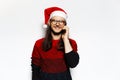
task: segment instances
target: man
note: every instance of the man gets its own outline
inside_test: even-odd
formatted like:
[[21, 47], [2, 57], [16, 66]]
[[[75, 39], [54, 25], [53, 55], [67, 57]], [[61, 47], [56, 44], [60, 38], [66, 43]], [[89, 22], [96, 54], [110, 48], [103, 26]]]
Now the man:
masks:
[[67, 25], [66, 18], [67, 20], [67, 13], [62, 9], [58, 7], [52, 7], [45, 9], [44, 13], [45, 17], [45, 27], [47, 27], [45, 37], [38, 40], [35, 43], [32, 54], [32, 59], [31, 63], [32, 69], [32, 80], [72, 80], [71, 75], [69, 69], [69, 68], [73, 68], [76, 67], [79, 62], [79, 56], [77, 52], [77, 45], [75, 41], [75, 40], [69, 38], [69, 29]]

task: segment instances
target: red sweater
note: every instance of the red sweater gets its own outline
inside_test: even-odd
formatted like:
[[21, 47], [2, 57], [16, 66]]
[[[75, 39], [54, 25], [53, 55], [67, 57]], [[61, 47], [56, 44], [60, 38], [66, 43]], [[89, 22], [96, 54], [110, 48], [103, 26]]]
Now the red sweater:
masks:
[[[52, 73], [57, 73], [66, 71], [68, 67], [66, 62], [65, 59], [65, 55], [64, 57], [65, 53], [64, 52], [57, 50], [57, 45], [59, 41], [60, 40], [53, 40], [52, 43], [52, 48], [48, 51], [46, 52], [42, 50], [42, 43], [44, 39], [44, 38], [37, 40], [35, 43], [32, 54], [32, 63], [40, 67], [43, 72]], [[71, 39], [70, 38], [71, 45], [73, 49], [74, 52], [77, 52], [77, 45], [75, 41]]]

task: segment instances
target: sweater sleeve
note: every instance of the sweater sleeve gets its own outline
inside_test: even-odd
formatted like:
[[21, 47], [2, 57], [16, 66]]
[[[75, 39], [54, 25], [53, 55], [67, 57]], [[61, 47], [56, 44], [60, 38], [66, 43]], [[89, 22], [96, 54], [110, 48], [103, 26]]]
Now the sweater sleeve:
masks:
[[38, 48], [36, 43], [35, 43], [32, 53], [32, 55], [31, 60], [32, 58], [31, 62], [32, 74], [32, 80], [40, 80], [40, 68], [41, 60], [40, 59], [39, 48]]
[[67, 53], [65, 53], [65, 56], [66, 62], [68, 66], [69, 67], [73, 68], [76, 67], [79, 62], [79, 58], [80, 59], [78, 52], [77, 54], [77, 45], [75, 41], [73, 40], [70, 41], [70, 42], [73, 50]]
[[40, 51], [39, 52], [40, 48], [38, 47], [38, 43], [36, 42], [33, 49], [32, 54], [32, 58], [31, 56], [32, 61], [31, 62], [36, 65], [39, 66], [41, 65], [41, 62]]
[[31, 65], [32, 69], [32, 80], [40, 80], [40, 67], [32, 63]]

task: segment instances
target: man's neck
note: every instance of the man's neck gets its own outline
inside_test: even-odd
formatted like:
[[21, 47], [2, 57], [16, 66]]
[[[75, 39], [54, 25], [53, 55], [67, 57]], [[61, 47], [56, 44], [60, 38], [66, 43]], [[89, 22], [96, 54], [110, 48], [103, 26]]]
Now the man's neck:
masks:
[[61, 34], [57, 35], [54, 35], [52, 32], [52, 36], [54, 40], [57, 40], [61, 38]]

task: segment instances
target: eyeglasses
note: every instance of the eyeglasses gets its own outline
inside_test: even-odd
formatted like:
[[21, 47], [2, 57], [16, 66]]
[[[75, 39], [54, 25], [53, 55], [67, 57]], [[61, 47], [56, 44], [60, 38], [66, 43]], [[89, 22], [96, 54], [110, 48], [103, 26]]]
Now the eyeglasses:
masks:
[[61, 25], [65, 24], [65, 21], [64, 20], [60, 20], [50, 19], [50, 22], [53, 24], [59, 23]]

